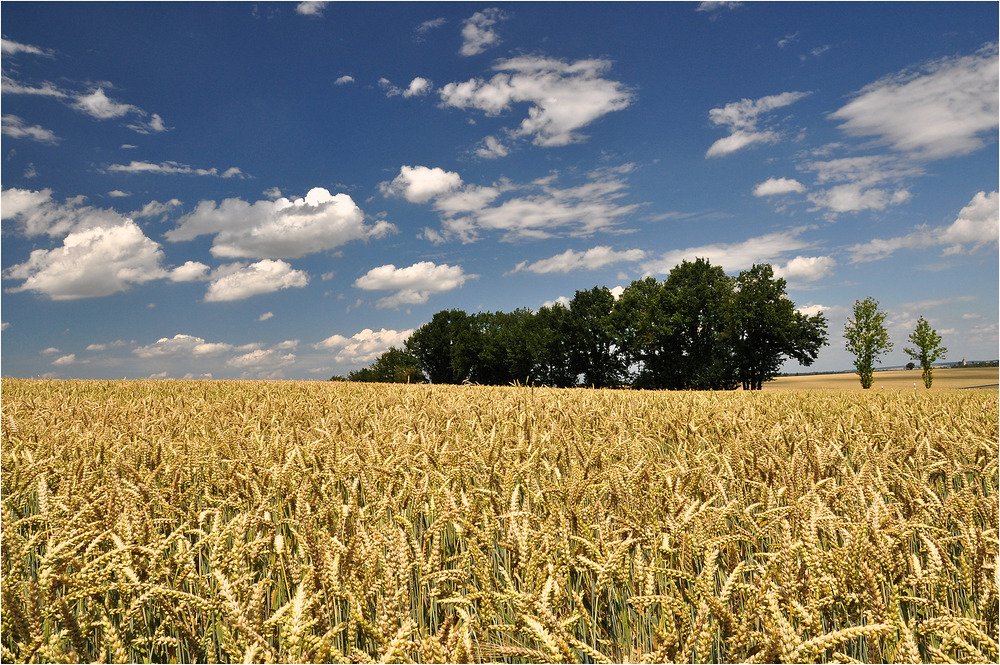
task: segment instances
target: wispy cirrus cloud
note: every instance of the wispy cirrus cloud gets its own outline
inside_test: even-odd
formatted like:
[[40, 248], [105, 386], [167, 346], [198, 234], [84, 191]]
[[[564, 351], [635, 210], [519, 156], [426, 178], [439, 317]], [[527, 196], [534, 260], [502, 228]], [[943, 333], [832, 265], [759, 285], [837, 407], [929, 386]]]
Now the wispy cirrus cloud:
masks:
[[585, 251], [577, 251], [569, 249], [560, 254], [531, 263], [524, 261], [518, 264], [509, 274], [524, 271], [540, 274], [557, 273], [566, 273], [577, 270], [594, 270], [617, 263], [626, 262], [636, 262], [646, 258], [647, 252], [640, 249], [617, 251], [609, 246], [597, 246]]
[[548, 147], [562, 146], [585, 139], [580, 130], [605, 115], [629, 107], [635, 95], [624, 84], [604, 77], [612, 65], [609, 60], [593, 59], [570, 62], [538, 56], [520, 56], [499, 61], [492, 68], [498, 73], [488, 80], [476, 78], [463, 82], [451, 82], [440, 89], [441, 102], [444, 107], [479, 110], [490, 116], [498, 116], [516, 104], [529, 103], [527, 115], [517, 127], [506, 130], [512, 138], [531, 138], [533, 144]]
[[809, 92], [787, 92], [776, 95], [767, 96], [754, 100], [745, 98], [737, 102], [731, 102], [722, 107], [714, 108], [709, 111], [709, 117], [713, 124], [728, 128], [731, 132], [729, 136], [719, 139], [712, 144], [706, 153], [706, 157], [717, 157], [727, 155], [757, 143], [774, 143], [780, 139], [780, 133], [771, 129], [763, 129], [759, 127], [764, 115], [772, 111], [789, 105], [807, 96]]
[[996, 43], [985, 46], [972, 56], [942, 58], [883, 78], [861, 89], [851, 101], [831, 114], [831, 118], [840, 121], [839, 129], [851, 137], [870, 137], [879, 144], [921, 160], [939, 159], [968, 153], [982, 148], [995, 134], [998, 123], [998, 81], [1000, 77], [997, 47]]
[[973, 253], [984, 247], [996, 246], [1000, 235], [1000, 214], [997, 191], [990, 192], [980, 191], [973, 198], [959, 213], [955, 221], [949, 225], [934, 227], [918, 227], [908, 234], [891, 238], [877, 239], [848, 247], [852, 263], [869, 262], [885, 258], [902, 249], [916, 250], [944, 246], [943, 255]]
[[171, 161], [162, 162], [158, 164], [150, 162], [133, 160], [128, 164], [113, 164], [107, 167], [105, 171], [119, 173], [137, 173], [171, 175], [183, 175], [206, 176], [226, 178], [244, 178], [249, 177], [237, 167], [232, 167], [220, 172], [218, 168], [213, 167], [209, 169], [193, 167], [189, 165]]
[[1, 124], [2, 122], [2, 134], [14, 138], [26, 138], [41, 143], [52, 145], [58, 144], [60, 140], [52, 131], [37, 125], [28, 125], [18, 116], [10, 114], [2, 116]]

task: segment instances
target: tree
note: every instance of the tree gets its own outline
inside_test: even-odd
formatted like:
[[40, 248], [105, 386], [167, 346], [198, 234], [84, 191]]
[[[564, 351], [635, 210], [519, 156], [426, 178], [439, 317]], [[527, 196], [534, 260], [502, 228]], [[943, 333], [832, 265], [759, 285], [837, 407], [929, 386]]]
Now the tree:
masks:
[[943, 358], [947, 352], [946, 348], [941, 346], [942, 337], [935, 330], [931, 328], [928, 322], [921, 316], [914, 331], [909, 337], [909, 342], [915, 346], [911, 348], [904, 348], [904, 352], [910, 356], [913, 360], [919, 363], [922, 370], [922, 379], [926, 388], [930, 389], [932, 382], [932, 363]]
[[664, 285], [651, 276], [641, 280], [636, 280], [626, 287], [614, 306], [613, 315], [618, 345], [627, 363], [634, 367], [635, 375], [632, 383], [633, 387], [644, 389], [663, 389], [669, 387], [670, 361], [672, 343], [670, 314], [666, 305]]
[[627, 367], [624, 357], [616, 343], [617, 337], [612, 314], [615, 302], [614, 297], [606, 287], [595, 287], [586, 291], [577, 291], [569, 307], [570, 320], [569, 353], [572, 371], [577, 375], [583, 375], [583, 385], [599, 388], [606, 387], [617, 387], [627, 382]]
[[577, 375], [571, 364], [570, 338], [572, 326], [570, 310], [559, 302], [552, 305], [541, 307], [529, 322], [529, 343], [534, 359], [532, 371], [533, 378], [543, 385], [565, 388], [577, 385]]
[[738, 378], [745, 390], [761, 390], [763, 382], [774, 379], [786, 359], [795, 359], [802, 365], [808, 366], [817, 358], [820, 348], [827, 343], [826, 320], [821, 312], [810, 317], [796, 310], [794, 303], [785, 296], [786, 282], [781, 278], [774, 278], [772, 266], [766, 264], [758, 264], [740, 274], [736, 281], [736, 291], [732, 301], [731, 321]]
[[426, 379], [418, 367], [418, 361], [413, 355], [405, 351], [391, 346], [368, 367], [350, 372], [348, 376], [349, 381], [392, 383], [424, 383]]
[[462, 354], [456, 354], [456, 345], [462, 332], [470, 327], [470, 317], [462, 309], [441, 310], [433, 316], [431, 321], [418, 328], [406, 341], [404, 349], [417, 359], [419, 368], [431, 383], [440, 384], [454, 384], [461, 383], [468, 378], [469, 368], [464, 365]]
[[736, 369], [730, 323], [732, 303], [734, 295], [733, 281], [720, 266], [712, 266], [707, 259], [699, 258], [693, 262], [684, 261], [672, 269], [664, 282], [664, 304], [669, 317], [669, 333], [666, 339], [665, 357], [667, 368], [667, 387], [677, 389], [709, 390], [732, 389], [736, 387]]
[[845, 325], [844, 334], [847, 350], [855, 356], [854, 365], [864, 389], [869, 389], [873, 383], [874, 366], [880, 356], [892, 349], [893, 345], [884, 324], [886, 313], [880, 310], [878, 301], [869, 296], [863, 301], [856, 301], [853, 310], [853, 319], [849, 319]]

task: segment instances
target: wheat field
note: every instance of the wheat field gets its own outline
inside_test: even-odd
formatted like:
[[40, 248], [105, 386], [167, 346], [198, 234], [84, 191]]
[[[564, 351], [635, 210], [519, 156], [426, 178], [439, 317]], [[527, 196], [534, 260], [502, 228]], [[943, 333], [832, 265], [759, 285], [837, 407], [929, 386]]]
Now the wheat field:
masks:
[[998, 658], [998, 401], [995, 391], [698, 393], [287, 382], [53, 381], [4, 379], [2, 383], [2, 656], [4, 662], [996, 662]]

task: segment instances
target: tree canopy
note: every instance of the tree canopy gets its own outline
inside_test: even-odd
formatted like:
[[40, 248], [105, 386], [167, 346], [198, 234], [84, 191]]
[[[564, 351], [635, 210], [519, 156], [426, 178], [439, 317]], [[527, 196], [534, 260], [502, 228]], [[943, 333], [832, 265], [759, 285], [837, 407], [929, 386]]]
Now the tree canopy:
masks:
[[466, 313], [457, 309], [440, 311], [410, 336], [403, 351], [392, 349], [392, 360], [379, 359], [371, 368], [350, 373], [349, 380], [382, 380], [415, 363], [414, 371], [401, 374], [411, 380], [420, 374], [432, 383], [529, 384], [563, 387], [630, 387], [648, 389], [735, 389], [758, 390], [778, 373], [787, 358], [809, 366], [827, 342], [826, 320], [821, 313], [810, 316], [798, 312], [786, 295], [786, 280], [775, 278], [771, 265], [756, 265], [734, 277], [701, 258], [676, 266], [662, 282], [651, 277], [632, 282], [617, 300], [606, 286], [576, 292], [568, 307], [557, 303], [532, 311]]

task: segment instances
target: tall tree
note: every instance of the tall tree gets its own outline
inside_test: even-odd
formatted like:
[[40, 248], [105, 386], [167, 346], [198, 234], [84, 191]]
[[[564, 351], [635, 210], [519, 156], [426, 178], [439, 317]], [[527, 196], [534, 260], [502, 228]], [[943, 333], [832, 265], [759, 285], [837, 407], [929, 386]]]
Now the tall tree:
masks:
[[731, 319], [738, 376], [744, 390], [760, 390], [764, 382], [774, 379], [786, 359], [796, 359], [800, 364], [808, 366], [817, 358], [820, 348], [827, 343], [826, 320], [822, 313], [810, 316], [796, 311], [793, 302], [786, 297], [786, 283], [784, 279], [774, 277], [772, 267], [767, 264], [758, 264], [740, 274], [736, 281], [736, 291], [732, 300]]
[[644, 389], [668, 389], [671, 370], [670, 364], [673, 344], [670, 313], [667, 307], [664, 285], [651, 276], [641, 280], [636, 280], [626, 287], [614, 306], [613, 315], [618, 344], [627, 363], [635, 369], [633, 387]]
[[430, 321], [417, 329], [406, 341], [405, 349], [417, 359], [420, 369], [431, 383], [451, 384], [464, 382], [468, 377], [469, 370], [461, 354], [456, 354], [456, 345], [461, 334], [470, 327], [470, 316], [460, 309], [438, 311]]
[[880, 310], [878, 301], [870, 296], [863, 301], [856, 301], [853, 310], [853, 317], [845, 323], [844, 335], [847, 350], [855, 356], [854, 365], [864, 389], [869, 389], [873, 383], [874, 366], [880, 356], [891, 350], [893, 346], [884, 324], [886, 313]]
[[665, 338], [664, 358], [666, 362], [667, 387], [677, 389], [710, 390], [736, 388], [736, 368], [730, 323], [733, 295], [733, 280], [727, 276], [721, 266], [712, 266], [707, 259], [699, 258], [693, 262], [684, 261], [670, 271], [664, 283], [663, 305], [668, 315], [669, 331]]
[[941, 346], [942, 339], [936, 330], [932, 329], [927, 321], [921, 316], [913, 333], [909, 335], [909, 340], [913, 347], [904, 348], [904, 352], [910, 356], [913, 360], [919, 363], [922, 370], [922, 379], [926, 388], [930, 388], [932, 384], [932, 364], [936, 361], [943, 358], [947, 352], [946, 348]]
[[541, 307], [529, 322], [529, 344], [532, 350], [534, 359], [532, 371], [533, 378], [541, 384], [556, 387], [567, 388], [577, 385], [577, 374], [574, 370], [571, 360], [571, 338], [572, 324], [570, 310], [559, 302], [552, 305]]
[[570, 305], [570, 360], [573, 371], [578, 375], [583, 375], [583, 385], [595, 387], [617, 387], [627, 382], [627, 367], [623, 354], [616, 344], [617, 338], [612, 314], [615, 301], [613, 294], [605, 287], [595, 287], [586, 291], [577, 291]]

